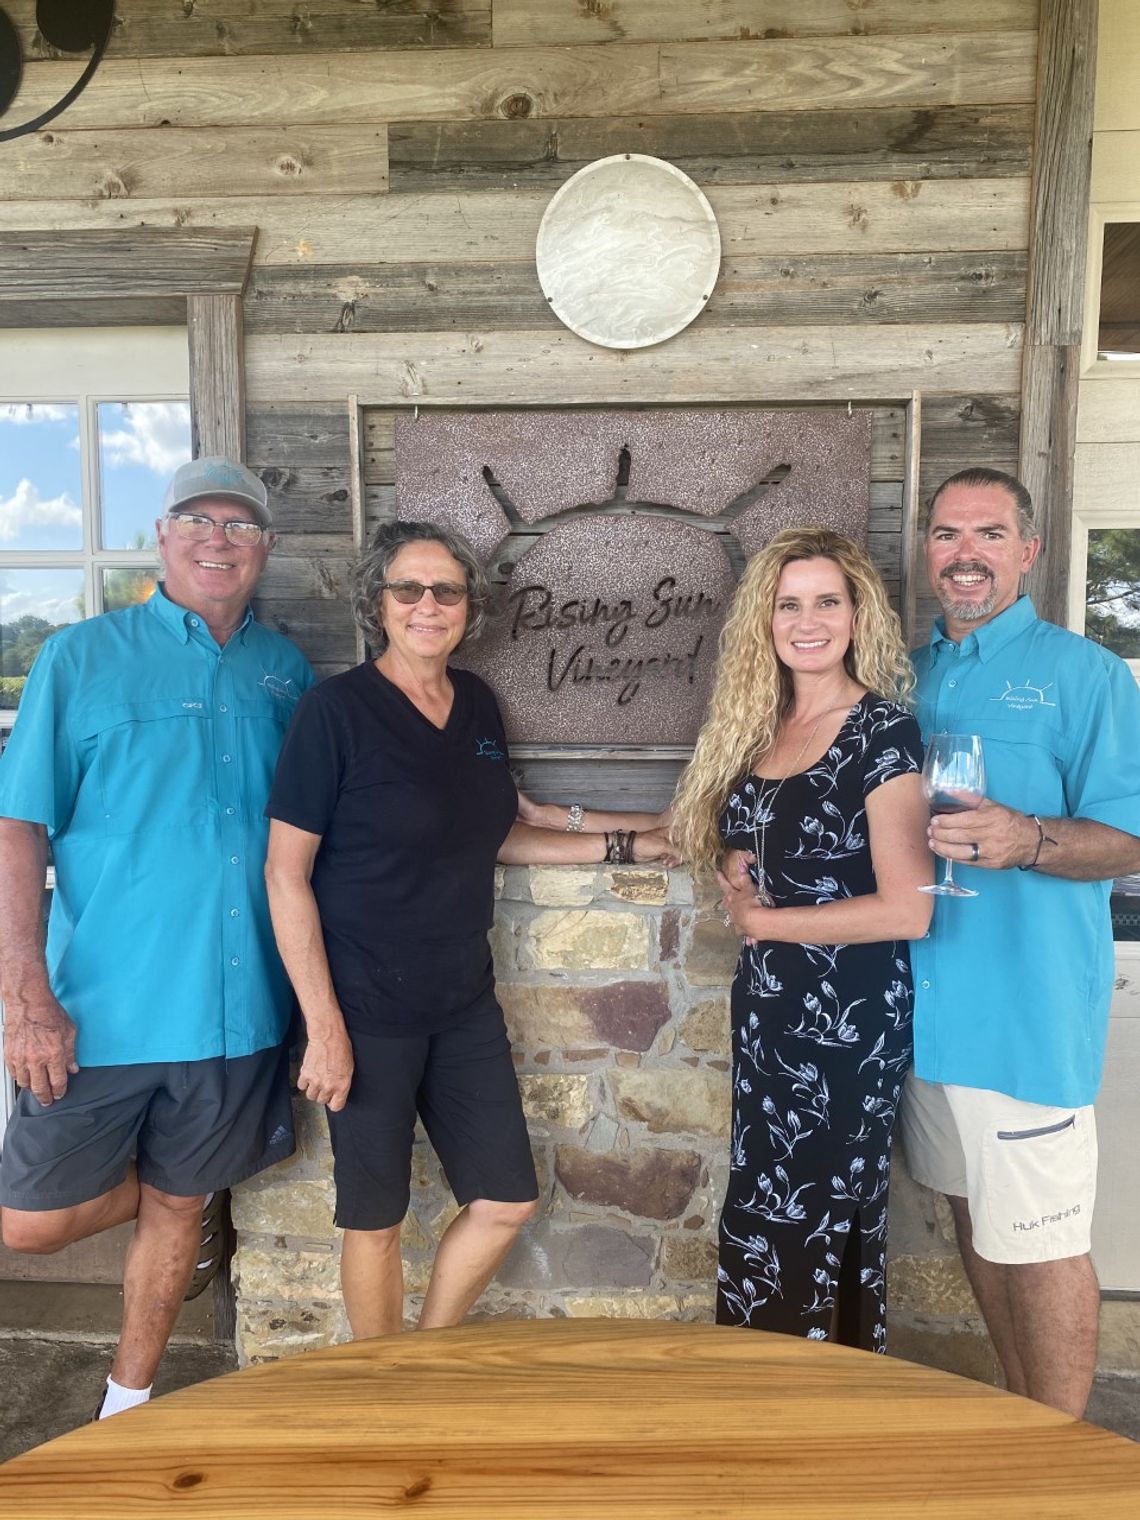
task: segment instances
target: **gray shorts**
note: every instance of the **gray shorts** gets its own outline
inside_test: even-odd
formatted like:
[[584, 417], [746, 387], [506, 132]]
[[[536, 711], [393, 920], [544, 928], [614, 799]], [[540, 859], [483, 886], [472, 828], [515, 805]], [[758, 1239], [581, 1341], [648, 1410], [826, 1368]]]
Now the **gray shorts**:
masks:
[[70, 1078], [65, 1096], [42, 1106], [29, 1090], [20, 1091], [0, 1152], [0, 1205], [36, 1212], [71, 1207], [103, 1195], [123, 1181], [134, 1158], [140, 1182], [171, 1195], [189, 1197], [227, 1188], [292, 1154], [294, 1149], [287, 1048], [282, 1045], [241, 1058], [83, 1068]]

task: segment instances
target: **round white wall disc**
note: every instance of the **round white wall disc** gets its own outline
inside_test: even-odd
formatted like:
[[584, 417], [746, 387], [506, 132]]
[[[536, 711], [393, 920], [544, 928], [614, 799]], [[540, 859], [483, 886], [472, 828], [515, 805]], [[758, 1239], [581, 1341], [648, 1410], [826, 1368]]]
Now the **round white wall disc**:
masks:
[[630, 349], [654, 345], [680, 332], [701, 312], [712, 294], [720, 264], [720, 237], [715, 215], [705, 195], [687, 175], [666, 161], [640, 154], [619, 154], [597, 160], [578, 171], [557, 190], [544, 213], [537, 240], [536, 259], [540, 283], [551, 308], [566, 326], [592, 343], [611, 348]]

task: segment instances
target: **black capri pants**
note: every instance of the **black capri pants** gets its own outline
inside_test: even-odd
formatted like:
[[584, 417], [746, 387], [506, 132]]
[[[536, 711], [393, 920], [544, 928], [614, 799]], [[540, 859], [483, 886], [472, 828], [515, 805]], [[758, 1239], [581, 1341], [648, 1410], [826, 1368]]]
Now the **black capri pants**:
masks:
[[421, 1119], [457, 1202], [463, 1206], [479, 1198], [502, 1202], [531, 1202], [537, 1197], [538, 1185], [502, 1010], [493, 999], [477, 1013], [437, 1033], [412, 1036], [350, 1032], [356, 1064], [346, 1107], [328, 1114], [336, 1190], [335, 1225], [351, 1230], [387, 1229], [402, 1222], [409, 1206], [412, 1145], [417, 1114]]

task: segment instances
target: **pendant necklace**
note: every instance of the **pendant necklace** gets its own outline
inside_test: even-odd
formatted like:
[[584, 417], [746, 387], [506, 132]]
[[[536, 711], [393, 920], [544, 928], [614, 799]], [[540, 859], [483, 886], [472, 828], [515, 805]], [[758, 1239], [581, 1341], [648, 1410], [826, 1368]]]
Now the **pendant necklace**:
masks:
[[[765, 852], [767, 821], [776, 798], [789, 775], [797, 774], [800, 761], [813, 741], [824, 716], [836, 709], [832, 708], [820, 714], [796, 756], [788, 775], [780, 778], [766, 801], [759, 796], [752, 828], [757, 869], [757, 883], [755, 899], [759, 905], [769, 908], [776, 908], [776, 901], [768, 888], [765, 867]], [[764, 814], [757, 833], [757, 817]]]

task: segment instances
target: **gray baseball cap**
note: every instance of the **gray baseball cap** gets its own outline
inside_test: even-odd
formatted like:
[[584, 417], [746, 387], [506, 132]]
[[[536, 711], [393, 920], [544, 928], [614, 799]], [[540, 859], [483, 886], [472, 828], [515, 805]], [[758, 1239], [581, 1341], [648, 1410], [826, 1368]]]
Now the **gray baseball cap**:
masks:
[[165, 514], [204, 498], [222, 498], [242, 502], [252, 510], [258, 523], [265, 529], [273, 526], [266, 487], [245, 465], [222, 456], [202, 456], [179, 466], [165, 493], [163, 508]]

